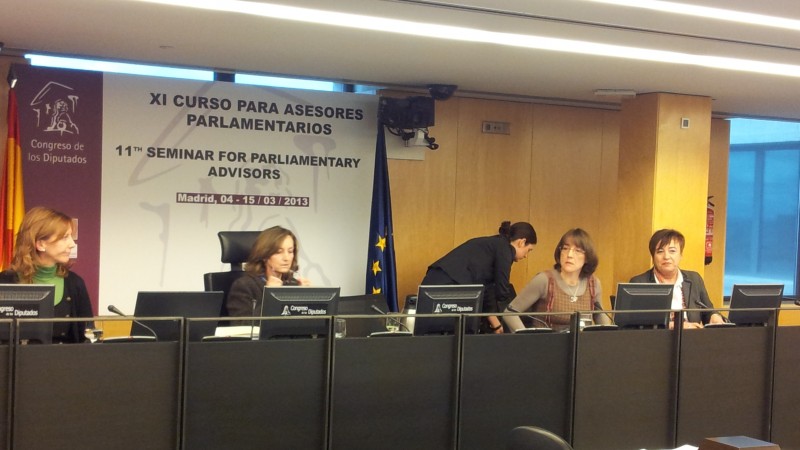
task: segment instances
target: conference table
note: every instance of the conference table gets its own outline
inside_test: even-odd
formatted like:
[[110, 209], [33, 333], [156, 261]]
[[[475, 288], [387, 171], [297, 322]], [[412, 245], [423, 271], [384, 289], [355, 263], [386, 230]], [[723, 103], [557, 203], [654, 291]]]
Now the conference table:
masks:
[[[568, 332], [491, 335], [463, 334], [416, 336], [401, 333], [368, 337], [355, 332], [338, 339], [329, 334], [315, 338], [277, 339], [223, 338], [188, 342], [189, 329], [205, 319], [162, 318], [184, 331], [176, 341], [126, 340], [66, 345], [19, 345], [8, 335], [0, 346], [0, 383], [7, 387], [0, 395], [0, 449], [95, 448], [128, 449], [474, 449], [503, 448], [507, 432], [519, 425], [542, 426], [565, 438], [578, 450], [660, 449], [699, 444], [705, 437], [743, 435], [779, 444], [783, 450], [800, 449], [800, 326], [733, 327], [700, 330], [636, 329], [598, 330], [582, 329], [576, 316]], [[351, 330], [356, 323], [378, 320], [373, 316], [343, 316]], [[451, 316], [461, 331], [466, 316]], [[800, 314], [800, 310], [786, 310], [779, 314]], [[335, 318], [321, 318], [332, 327]]]

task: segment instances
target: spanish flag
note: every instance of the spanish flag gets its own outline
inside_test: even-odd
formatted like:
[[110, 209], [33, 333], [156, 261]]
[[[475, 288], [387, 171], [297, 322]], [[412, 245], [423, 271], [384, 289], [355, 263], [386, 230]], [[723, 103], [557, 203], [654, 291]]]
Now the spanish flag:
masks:
[[14, 89], [10, 89], [8, 104], [8, 136], [5, 156], [3, 162], [2, 183], [0, 187], [0, 223], [2, 227], [2, 233], [0, 237], [0, 270], [4, 270], [9, 266], [13, 253], [16, 235], [20, 227], [25, 210], [24, 203], [22, 175], [22, 153], [20, 145], [20, 139], [19, 120], [16, 93]]

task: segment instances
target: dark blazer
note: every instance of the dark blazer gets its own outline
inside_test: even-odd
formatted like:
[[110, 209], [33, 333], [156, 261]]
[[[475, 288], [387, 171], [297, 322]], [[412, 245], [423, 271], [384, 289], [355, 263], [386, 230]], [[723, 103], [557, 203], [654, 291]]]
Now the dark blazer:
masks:
[[[684, 294], [684, 299], [687, 309], [701, 309], [704, 311], [687, 311], [687, 317], [690, 322], [700, 322], [707, 324], [713, 314], [719, 313], [711, 308], [712, 304], [701, 276], [697, 272], [685, 270], [681, 270], [684, 279], [682, 287]], [[630, 279], [631, 283], [656, 283], [654, 269], [651, 269]]]
[[[84, 317], [89, 318], [93, 317], [93, 311], [88, 292], [83, 279], [75, 273], [70, 271], [64, 279], [64, 291], [60, 306], [56, 308], [55, 316], [59, 316], [58, 311], [62, 311], [61, 317]], [[84, 329], [91, 326], [85, 322], [72, 322], [67, 325], [61, 326], [54, 326], [54, 342], [67, 342], [76, 343], [85, 342]], [[12, 270], [7, 270], [0, 273], [0, 283], [4, 283], [19, 284], [19, 275]]]
[[[481, 284], [486, 286], [485, 299], [490, 298], [495, 303], [507, 303], [516, 295], [509, 281], [511, 268], [515, 257], [515, 251], [506, 237], [499, 235], [492, 236], [473, 238], [463, 243], [429, 266], [428, 270], [435, 269], [443, 271], [453, 280], [454, 284]], [[502, 309], [493, 308], [494, 311], [502, 311]], [[488, 312], [484, 307], [484, 312]]]
[[[226, 305], [229, 316], [234, 317], [251, 317], [260, 315], [265, 281], [263, 277], [254, 275], [250, 273], [246, 273], [234, 281], [228, 293]], [[234, 321], [232, 325], [242, 325], [246, 322]]]

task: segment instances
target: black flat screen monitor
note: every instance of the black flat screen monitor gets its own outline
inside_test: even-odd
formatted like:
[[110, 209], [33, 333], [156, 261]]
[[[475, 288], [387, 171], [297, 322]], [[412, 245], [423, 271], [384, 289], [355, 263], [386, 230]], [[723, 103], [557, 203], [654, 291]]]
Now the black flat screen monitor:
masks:
[[[418, 292], [416, 310], [416, 314], [445, 314], [452, 315], [475, 314], [481, 313], [484, 285], [421, 285]], [[457, 321], [455, 318], [415, 317], [414, 335], [454, 334]], [[480, 317], [467, 317], [465, 321], [465, 334], [477, 334], [480, 322]]]
[[[134, 315], [138, 319], [144, 317], [172, 317], [195, 318], [208, 318], [219, 317], [224, 295], [223, 291], [140, 291], [137, 296]], [[176, 322], [167, 320], [140, 320], [132, 324], [131, 335], [149, 336], [153, 334], [141, 324], [144, 324], [151, 328], [159, 341], [177, 341], [180, 337], [180, 326]], [[214, 336], [218, 321], [193, 321], [189, 326], [189, 341], [199, 341], [206, 336]]]
[[[779, 309], [782, 303], [784, 284], [734, 284], [730, 301], [729, 321], [737, 325], [767, 325], [770, 321], [771, 310], [746, 310], [749, 308], [760, 308]], [[775, 321], [778, 313], [776, 310], [775, 315]]]
[[[0, 318], [7, 319], [23, 319], [30, 318], [51, 319], [54, 315], [55, 286], [40, 284], [0, 284]], [[47, 344], [52, 343], [53, 327], [52, 322], [32, 323], [18, 324], [19, 334], [19, 339], [34, 342]], [[0, 324], [0, 340], [4, 341], [9, 338], [9, 324]]]
[[[340, 287], [324, 287], [290, 286], [271, 287], [267, 286], [263, 292], [261, 316], [266, 317], [284, 317], [290, 319], [284, 320], [266, 320], [261, 322], [259, 335], [260, 339], [315, 337], [327, 336], [329, 330], [329, 320], [321, 317], [337, 315], [337, 308], [340, 292]], [[310, 317], [320, 317], [315, 319]]]
[[366, 337], [373, 333], [386, 332], [386, 319], [381, 312], [376, 311], [373, 307], [377, 308], [384, 313], [388, 313], [388, 306], [385, 297], [381, 294], [368, 294], [370, 295], [340, 296], [337, 307], [337, 315], [364, 315], [375, 316], [375, 318], [364, 318], [347, 320], [347, 336], [354, 337]]
[[[616, 296], [614, 322], [618, 327], [635, 328], [664, 328], [668, 325], [671, 307], [673, 295], [674, 285], [651, 283], [618, 283]], [[625, 311], [646, 311], [644, 312], [623, 312]]]

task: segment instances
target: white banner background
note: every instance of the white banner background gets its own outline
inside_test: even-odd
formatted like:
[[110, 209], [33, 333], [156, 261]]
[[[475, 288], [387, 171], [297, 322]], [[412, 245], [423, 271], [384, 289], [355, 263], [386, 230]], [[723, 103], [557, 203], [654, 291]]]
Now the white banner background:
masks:
[[[343, 295], [363, 294], [364, 288], [375, 149], [377, 100], [375, 96], [254, 87], [221, 82], [210, 83], [104, 74], [103, 143], [99, 310], [102, 314], [110, 303], [131, 314], [138, 290], [203, 290], [203, 273], [228, 270], [228, 266], [221, 263], [218, 230], [260, 230], [277, 224], [293, 230], [299, 238], [299, 273], [318, 286], [341, 286]], [[189, 115], [221, 116], [225, 123], [242, 118], [297, 122], [330, 127], [330, 135], [197, 126], [187, 124]], [[346, 158], [358, 167], [264, 164], [250, 161], [253, 154], [275, 154], [284, 159], [292, 155]], [[311, 105], [326, 108], [341, 108], [354, 114], [353, 119], [284, 115], [287, 105]], [[148, 147], [210, 150], [213, 160], [200, 160], [148, 157]], [[209, 171], [224, 168], [278, 169], [278, 179], [209, 176]], [[249, 205], [242, 195], [252, 195], [257, 202], [267, 196], [308, 197], [308, 207]], [[229, 193], [237, 204], [177, 203], [178, 192], [215, 194], [218, 202]], [[229, 110], [184, 107], [199, 97], [232, 103]], [[277, 108], [278, 113], [250, 112], [237, 108], [239, 100], [261, 102], [269, 109]], [[220, 152], [243, 152], [246, 162], [220, 160]]]

